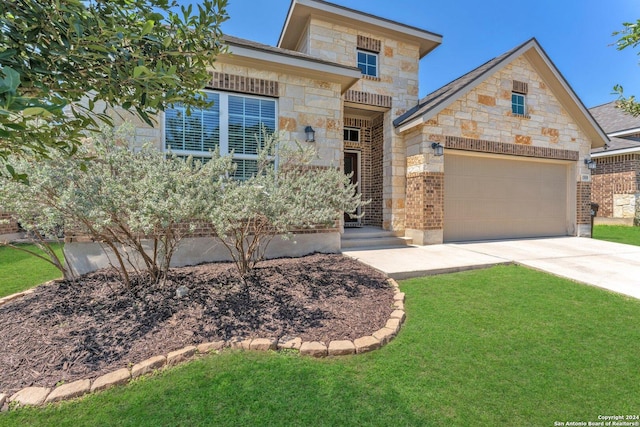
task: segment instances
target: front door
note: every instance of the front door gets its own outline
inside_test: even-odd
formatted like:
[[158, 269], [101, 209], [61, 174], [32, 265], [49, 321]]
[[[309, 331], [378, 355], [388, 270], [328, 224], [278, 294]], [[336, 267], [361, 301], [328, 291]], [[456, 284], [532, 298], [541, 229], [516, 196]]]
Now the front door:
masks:
[[[358, 161], [358, 153], [354, 152], [344, 152], [344, 171], [346, 175], [351, 174], [351, 184], [356, 185], [356, 192], [359, 192], [358, 183], [359, 168]], [[359, 219], [355, 218], [352, 218], [345, 212], [344, 217], [345, 224], [355, 224], [359, 223]]]

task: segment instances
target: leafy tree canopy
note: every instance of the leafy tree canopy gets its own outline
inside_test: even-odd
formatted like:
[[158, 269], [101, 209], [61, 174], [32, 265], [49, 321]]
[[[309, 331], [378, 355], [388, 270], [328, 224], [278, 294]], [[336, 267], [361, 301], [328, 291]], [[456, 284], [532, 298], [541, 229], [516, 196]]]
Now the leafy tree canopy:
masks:
[[203, 0], [196, 10], [191, 6], [178, 8], [176, 0], [0, 0], [0, 173], [24, 179], [24, 175], [18, 176], [7, 161], [9, 156], [46, 158], [52, 149], [73, 155], [89, 131], [98, 131], [100, 122], [112, 123], [105, 109], [117, 106], [127, 110], [151, 125], [153, 114], [176, 102], [181, 102], [191, 106], [200, 106], [205, 102], [196, 96], [210, 78], [207, 68], [225, 48], [221, 43], [221, 24], [227, 19], [226, 0]]
[[[620, 36], [616, 44], [618, 50], [622, 50], [629, 47], [636, 48], [640, 42], [640, 18], [635, 22], [629, 22], [623, 23], [624, 29], [613, 33], [614, 36]], [[619, 85], [615, 85], [614, 91], [619, 94], [620, 98], [618, 102], [619, 107], [628, 113], [634, 116], [640, 116], [640, 105], [634, 96], [625, 97], [623, 87]]]

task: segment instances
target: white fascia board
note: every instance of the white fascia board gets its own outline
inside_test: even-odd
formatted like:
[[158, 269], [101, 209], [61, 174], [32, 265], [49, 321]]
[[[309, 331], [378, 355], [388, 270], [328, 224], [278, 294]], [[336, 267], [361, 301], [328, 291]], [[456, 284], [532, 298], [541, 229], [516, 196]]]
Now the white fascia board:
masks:
[[343, 77], [361, 79], [361, 71], [352, 67], [341, 66], [337, 64], [335, 65], [320, 61], [316, 61], [308, 59], [256, 49], [253, 49], [237, 45], [229, 44], [229, 52], [231, 56], [235, 56], [273, 63], [282, 66], [287, 66], [311, 71], [315, 73], [325, 73]]
[[636, 134], [640, 133], [640, 128], [631, 128], [633, 129], [622, 130], [624, 131], [619, 131], [611, 133], [608, 134], [609, 137], [615, 137]]
[[297, 0], [296, 3], [313, 8], [319, 8], [325, 11], [347, 19], [362, 22], [371, 25], [384, 28], [391, 31], [406, 34], [407, 36], [425, 39], [438, 43], [442, 43], [442, 37], [433, 33], [389, 20], [380, 18], [354, 10], [327, 3], [319, 3], [313, 0]]
[[640, 146], [638, 147], [634, 147], [622, 149], [614, 150], [609, 150], [590, 154], [593, 159], [594, 158], [607, 157], [617, 155], [635, 153], [640, 153]]

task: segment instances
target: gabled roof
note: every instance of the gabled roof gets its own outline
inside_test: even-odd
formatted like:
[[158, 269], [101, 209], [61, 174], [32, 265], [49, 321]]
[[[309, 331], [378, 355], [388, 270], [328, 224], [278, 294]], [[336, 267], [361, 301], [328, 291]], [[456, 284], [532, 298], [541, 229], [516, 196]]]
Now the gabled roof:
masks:
[[344, 65], [324, 60], [299, 52], [263, 44], [253, 41], [231, 36], [225, 35], [222, 40], [229, 48], [229, 53], [218, 57], [228, 63], [252, 66], [258, 66], [262, 69], [293, 74], [330, 82], [340, 83], [343, 93], [361, 78], [361, 72], [359, 68]]
[[334, 22], [341, 22], [350, 27], [379, 33], [395, 39], [412, 41], [420, 46], [420, 59], [442, 43], [441, 35], [418, 28], [335, 4], [322, 0], [292, 0], [277, 46], [292, 50], [296, 49], [311, 16], [318, 17]]
[[423, 98], [417, 105], [396, 119], [393, 123], [401, 132], [428, 120], [482, 83], [485, 79], [494, 74], [523, 54], [543, 79], [562, 105], [591, 140], [592, 147], [603, 147], [608, 140], [606, 135], [542, 48], [534, 37], [526, 42], [503, 54], [490, 60], [475, 69], [442, 87]]
[[618, 136], [628, 133], [629, 134], [640, 133], [640, 117], [634, 117], [617, 107], [617, 101], [613, 101], [611, 102], [590, 108], [590, 112], [607, 134], [615, 134]]

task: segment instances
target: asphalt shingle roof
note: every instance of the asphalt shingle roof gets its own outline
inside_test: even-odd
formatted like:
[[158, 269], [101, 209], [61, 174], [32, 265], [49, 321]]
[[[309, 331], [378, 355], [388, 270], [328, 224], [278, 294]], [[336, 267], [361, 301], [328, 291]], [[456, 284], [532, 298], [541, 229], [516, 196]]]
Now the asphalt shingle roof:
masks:
[[593, 116], [607, 134], [609, 134], [627, 130], [640, 128], [640, 117], [634, 117], [620, 109], [616, 105], [616, 101], [615, 101], [595, 107], [589, 109], [589, 110]]

